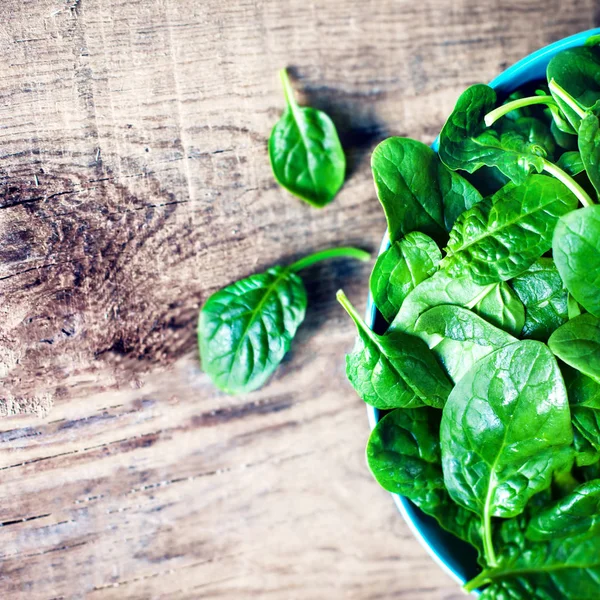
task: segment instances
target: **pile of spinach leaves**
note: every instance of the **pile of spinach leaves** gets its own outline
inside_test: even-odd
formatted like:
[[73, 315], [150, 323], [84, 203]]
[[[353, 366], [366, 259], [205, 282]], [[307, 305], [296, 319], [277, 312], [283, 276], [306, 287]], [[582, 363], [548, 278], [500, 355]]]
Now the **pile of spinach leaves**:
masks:
[[371, 160], [375, 186], [387, 219], [390, 244], [374, 266], [370, 289], [384, 325], [378, 333], [370, 330], [341, 291], [337, 297], [358, 328], [357, 344], [347, 359], [347, 376], [362, 400], [385, 412], [368, 441], [367, 460], [374, 477], [385, 489], [408, 498], [443, 527], [477, 549], [481, 573], [465, 585], [466, 590], [482, 589], [484, 600], [595, 600], [600, 597], [600, 204], [600, 48], [590, 45], [564, 51], [548, 63], [547, 82], [526, 86], [500, 102], [491, 86], [475, 85], [464, 91], [439, 135], [439, 153], [416, 141], [395, 136], [378, 145]]

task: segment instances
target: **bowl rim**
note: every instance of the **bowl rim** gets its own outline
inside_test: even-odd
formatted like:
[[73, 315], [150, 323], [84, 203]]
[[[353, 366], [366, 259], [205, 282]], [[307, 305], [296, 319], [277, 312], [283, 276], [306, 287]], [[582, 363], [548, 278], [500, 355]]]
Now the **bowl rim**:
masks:
[[[535, 51], [510, 66], [493, 79], [488, 85], [496, 90], [509, 93], [522, 84], [516, 85], [515, 80], [533, 66], [541, 62], [548, 63], [552, 57], [563, 50], [574, 47], [582, 46], [590, 36], [600, 34], [600, 28], [592, 28], [561, 39]], [[415, 537], [433, 559], [451, 578], [462, 586], [466, 583], [466, 579], [442, 557], [437, 547], [426, 538], [423, 532], [413, 518], [410, 513], [418, 509], [405, 497], [392, 493], [394, 501], [404, 520]], [[365, 318], [365, 322], [371, 330], [374, 326], [377, 310], [369, 289]], [[367, 404], [367, 413], [371, 432], [379, 420], [379, 410]], [[388, 231], [386, 230], [378, 252], [378, 256], [390, 247]], [[437, 151], [438, 145], [438, 137], [432, 144], [433, 149]], [[479, 596], [480, 592], [474, 590], [473, 595]]]

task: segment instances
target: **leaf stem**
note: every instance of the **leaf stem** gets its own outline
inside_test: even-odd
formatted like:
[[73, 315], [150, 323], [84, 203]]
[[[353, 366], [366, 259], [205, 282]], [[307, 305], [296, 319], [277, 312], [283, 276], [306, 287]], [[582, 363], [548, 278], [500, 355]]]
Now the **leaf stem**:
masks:
[[291, 110], [294, 111], [298, 106], [294, 96], [294, 92], [286, 69], [284, 68], [279, 71], [280, 78], [283, 88], [286, 101]]
[[587, 207], [594, 205], [594, 202], [584, 189], [570, 176], [564, 171], [552, 163], [543, 158], [543, 170], [545, 171], [559, 180], [572, 191], [574, 195], [578, 198], [582, 205]]
[[338, 248], [331, 248], [312, 254], [301, 259], [289, 266], [288, 269], [293, 272], [297, 272], [306, 268], [318, 262], [329, 259], [336, 258], [353, 258], [365, 262], [371, 259], [370, 253], [360, 249], [352, 247], [340, 247]]
[[485, 584], [491, 581], [487, 575], [485, 571], [484, 571], [478, 575], [474, 578], [463, 585], [463, 589], [467, 592], [471, 592], [475, 590]]
[[492, 125], [500, 118], [512, 111], [521, 108], [532, 105], [545, 104], [549, 106], [556, 106], [556, 102], [552, 96], [545, 95], [543, 96], [535, 96], [518, 99], [507, 103], [500, 106], [486, 114], [484, 118], [485, 124], [488, 128]]
[[354, 307], [348, 299], [343, 290], [340, 289], [336, 294], [336, 298], [354, 322], [358, 328], [362, 330], [373, 342], [379, 346], [378, 337], [365, 323]]
[[484, 537], [483, 541], [484, 545], [484, 556], [489, 567], [497, 567], [497, 559], [493, 545], [491, 516], [488, 504], [489, 504], [487, 499], [483, 517]]
[[566, 90], [560, 86], [553, 78], [549, 83], [549, 88], [553, 95], [559, 98], [572, 110], [576, 113], [579, 118], [584, 119], [588, 114]]

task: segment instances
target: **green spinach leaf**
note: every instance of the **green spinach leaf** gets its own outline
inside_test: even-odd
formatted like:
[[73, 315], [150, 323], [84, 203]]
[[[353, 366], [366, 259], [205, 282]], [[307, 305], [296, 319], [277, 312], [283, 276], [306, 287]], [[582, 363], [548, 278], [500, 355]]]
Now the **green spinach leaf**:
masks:
[[[559, 53], [550, 60], [547, 69], [547, 77], [549, 82], [555, 81], [562, 88], [569, 93], [578, 104], [585, 109], [592, 108], [600, 99], [600, 56], [597, 49], [588, 47], [578, 47], [569, 49]], [[556, 89], [550, 84], [550, 90], [559, 106], [577, 132], [579, 128], [581, 118], [564, 99], [562, 95], [556, 93]]]
[[600, 452], [586, 439], [575, 424], [573, 428], [574, 437], [575, 463], [579, 470], [582, 468], [586, 468], [599, 462], [600, 460]]
[[503, 120], [499, 128], [501, 134], [511, 133], [516, 133], [526, 142], [528, 151], [536, 155], [552, 160], [556, 149], [556, 143], [549, 126], [539, 119], [532, 117], [522, 117], [515, 120]]
[[332, 201], [344, 182], [346, 163], [345, 156], [335, 127], [329, 116], [321, 111], [307, 107], [300, 107], [295, 100], [286, 70], [282, 70], [281, 75], [287, 106], [283, 115], [272, 131], [269, 141], [269, 155], [274, 176], [279, 184], [293, 194], [316, 207], [322, 207]]
[[600, 480], [595, 480], [579, 486], [572, 492], [538, 514], [530, 521], [526, 534], [529, 539], [535, 541], [544, 541], [581, 535], [597, 533], [600, 529]]
[[493, 326], [474, 313], [461, 307], [449, 305], [442, 305], [430, 309], [423, 313], [416, 322], [414, 333], [425, 341], [443, 365], [447, 373], [454, 382], [458, 382], [477, 361], [502, 347], [517, 341], [513, 336]]
[[576, 197], [557, 179], [541, 175], [532, 175], [520, 186], [509, 183], [492, 197], [484, 200], [460, 216], [450, 234], [446, 257], [440, 266], [447, 269], [452, 276], [469, 272], [476, 282], [483, 285], [510, 279], [520, 274], [531, 266], [538, 258], [552, 247], [552, 236], [558, 219], [578, 206]]
[[[557, 146], [568, 151], [576, 151], [578, 147], [578, 143], [577, 136], [572, 133], [566, 132], [553, 120], [550, 127], [551, 132], [555, 140]], [[556, 165], [560, 167], [560, 158]]]
[[383, 409], [400, 408], [413, 408], [428, 405], [438, 408], [442, 408], [451, 390], [451, 385], [435, 358], [424, 342], [418, 338], [398, 331], [381, 336], [371, 331], [360, 317], [343, 292], [339, 291], [337, 295], [338, 300], [351, 317], [357, 327], [358, 335], [353, 352], [347, 356], [347, 377], [361, 398], [370, 405]]
[[202, 368], [217, 387], [231, 394], [245, 393], [256, 389], [265, 383], [275, 370], [289, 349], [297, 329], [304, 319], [307, 302], [305, 286], [296, 272], [322, 260], [338, 257], [356, 258], [364, 261], [370, 258], [369, 253], [353, 248], [333, 248], [306, 257], [286, 268], [278, 266], [238, 281], [218, 291], [211, 296], [200, 311], [198, 327], [198, 340]]
[[555, 331], [548, 340], [548, 344], [553, 353], [566, 363], [586, 375], [600, 382], [600, 319], [590, 314], [583, 314], [570, 320]]
[[487, 600], [559, 600], [596, 600], [598, 592], [598, 581], [600, 577], [600, 536], [578, 536], [565, 539], [557, 539], [546, 542], [530, 542], [520, 554], [496, 567], [487, 569], [464, 587], [468, 592], [488, 583], [492, 584], [481, 597]]
[[394, 243], [384, 252], [378, 258], [370, 278], [370, 288], [375, 304], [386, 320], [390, 323], [396, 315], [406, 296], [420, 283], [431, 276], [437, 269], [442, 256], [437, 244], [425, 234], [418, 232], [411, 232], [399, 241]]
[[448, 170], [440, 161], [436, 153], [426, 145], [414, 140], [398, 137], [392, 137], [379, 144], [373, 153], [372, 160], [372, 168], [374, 180], [378, 195], [386, 216], [390, 239], [393, 243], [406, 234], [418, 230], [443, 243], [447, 238], [447, 231], [452, 225], [458, 214], [481, 200], [481, 196], [474, 187], [459, 175]]
[[563, 371], [564, 376], [567, 387], [570, 404], [584, 406], [591, 408], [600, 409], [600, 383], [576, 370], [565, 367]]
[[572, 296], [588, 311], [600, 318], [600, 205], [580, 209], [565, 215], [559, 220], [555, 230], [552, 244], [554, 260], [561, 277]]
[[587, 441], [598, 451], [600, 451], [600, 411], [595, 409], [576, 405], [571, 407], [572, 421], [574, 426]]
[[474, 514], [455, 504], [450, 498], [444, 485], [439, 442], [439, 417], [433, 410], [422, 409], [396, 409], [385, 416], [377, 423], [369, 439], [366, 452], [368, 465], [375, 479], [386, 490], [407, 497], [426, 513], [437, 519], [441, 526], [461, 539], [470, 543], [481, 552], [481, 522]]
[[581, 155], [578, 151], [569, 151], [562, 154], [556, 164], [559, 168], [572, 177], [576, 176], [585, 171], [585, 169]]
[[440, 432], [444, 478], [450, 495], [456, 502], [480, 515], [484, 524], [486, 559], [489, 565], [496, 566], [497, 562], [492, 542], [492, 517], [511, 517], [520, 514], [531, 497], [551, 484], [553, 472], [572, 456], [570, 447], [573, 440], [566, 389], [556, 361], [545, 345], [535, 341], [524, 341], [503, 347], [479, 361], [455, 386], [444, 408]]
[[597, 193], [600, 193], [600, 122], [597, 116], [593, 114], [588, 114], [581, 122], [579, 129], [578, 142], [581, 159], [587, 174]]
[[297, 329], [304, 319], [307, 301], [305, 287], [299, 276], [281, 267], [274, 267], [264, 272], [239, 281], [212, 295], [201, 310], [198, 331], [200, 352], [203, 370], [210, 376], [214, 384], [224, 391], [233, 394], [249, 392], [263, 385], [275, 370], [289, 349]]
[[432, 307], [442, 305], [455, 305], [470, 309], [489, 322], [515, 335], [522, 329], [525, 318], [524, 313], [524, 307], [511, 288], [505, 283], [482, 285], [476, 284], [469, 274], [454, 277], [444, 270], [436, 272], [431, 278], [421, 283], [407, 296], [391, 326], [391, 330], [398, 330], [410, 333], [414, 331], [415, 323], [421, 314]]
[[508, 131], [501, 133], [485, 126], [484, 117], [496, 106], [496, 92], [487, 85], [477, 84], [467, 89], [459, 98], [453, 112], [448, 119], [440, 134], [439, 145], [440, 160], [451, 170], [465, 170], [471, 174], [483, 166], [496, 167], [515, 183], [522, 183], [531, 172], [540, 172], [544, 169], [544, 159], [547, 153], [536, 143], [532, 144], [517, 131]]
[[491, 284], [491, 288], [488, 293], [481, 297], [477, 303], [473, 305], [472, 310], [493, 325], [513, 335], [517, 336], [522, 332], [525, 322], [525, 308], [523, 303], [506, 282]]
[[510, 284], [525, 307], [525, 322], [521, 337], [545, 341], [555, 329], [565, 323], [568, 319], [568, 293], [564, 286], [559, 273], [551, 258], [541, 258], [526, 271], [512, 280]]

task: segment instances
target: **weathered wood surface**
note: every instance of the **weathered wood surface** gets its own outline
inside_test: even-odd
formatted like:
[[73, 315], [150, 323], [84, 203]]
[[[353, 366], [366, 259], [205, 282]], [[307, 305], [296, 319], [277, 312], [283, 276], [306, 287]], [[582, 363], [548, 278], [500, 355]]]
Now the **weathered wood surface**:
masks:
[[[0, 597], [13, 599], [102, 598], [324, 598], [438, 600], [463, 596], [411, 537], [386, 494], [371, 481], [362, 458], [367, 429], [364, 407], [344, 381], [343, 353], [352, 345], [353, 329], [333, 300], [340, 285], [357, 304], [365, 302], [369, 266], [337, 262], [307, 272], [311, 308], [290, 355], [267, 388], [246, 397], [230, 398], [216, 392], [200, 371], [194, 346], [197, 310], [210, 293], [237, 277], [333, 244], [353, 244], [376, 249], [385, 224], [370, 182], [368, 154], [377, 141], [393, 133], [431, 142], [459, 93], [469, 83], [488, 80], [523, 55], [558, 38], [599, 24], [600, 15], [594, 0], [367, 1], [241, 0], [2, 0], [0, 34], [0, 292], [2, 296], [0, 335], [1, 412], [9, 415], [0, 422]], [[331, 112], [349, 155], [350, 177], [338, 200], [321, 212], [286, 195], [272, 182], [265, 141], [284, 104], [275, 71], [289, 64], [304, 99]]]

